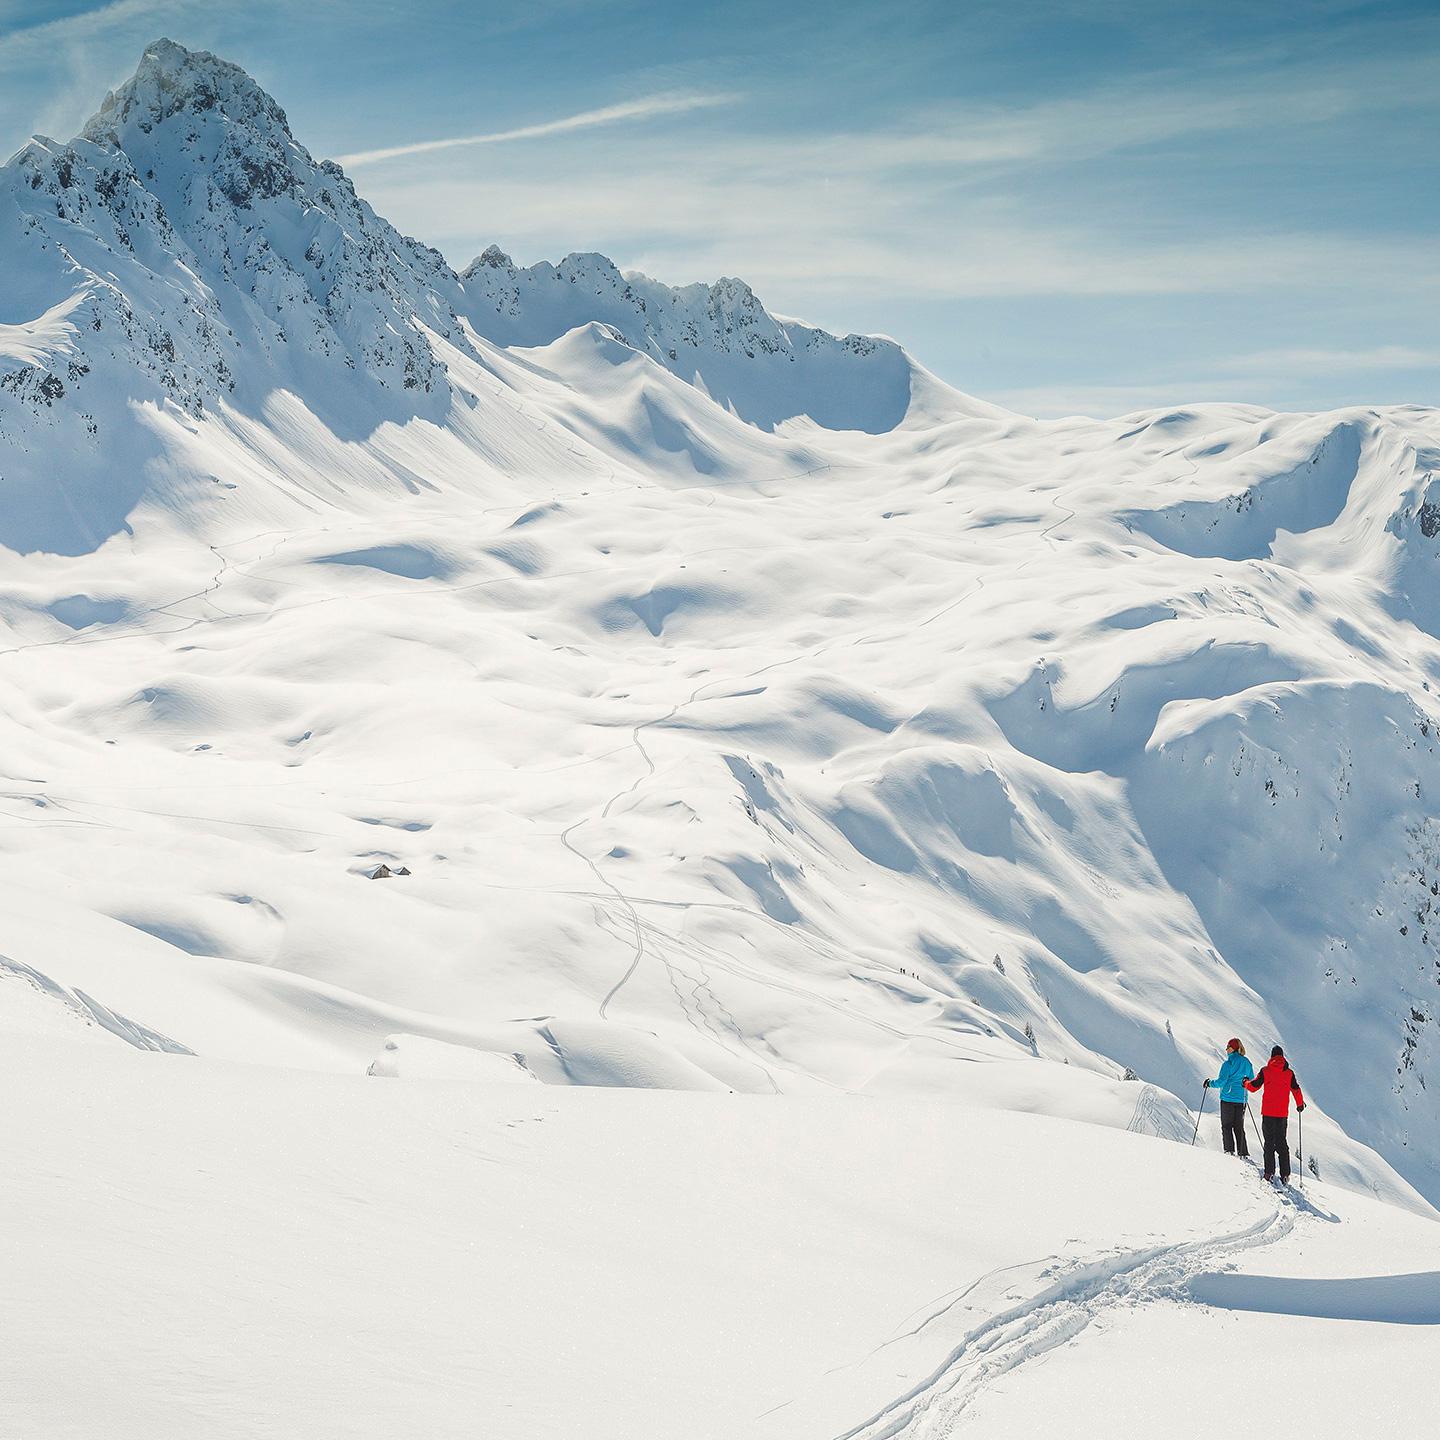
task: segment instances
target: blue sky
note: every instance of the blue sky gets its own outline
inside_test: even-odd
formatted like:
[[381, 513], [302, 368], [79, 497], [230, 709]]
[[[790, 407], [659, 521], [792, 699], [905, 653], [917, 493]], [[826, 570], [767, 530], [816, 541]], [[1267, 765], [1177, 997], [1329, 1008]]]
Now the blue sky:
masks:
[[493, 240], [524, 262], [592, 248], [674, 284], [732, 274], [748, 279], [772, 309], [840, 329], [891, 333], [952, 384], [1035, 413], [1110, 413], [1189, 400], [1242, 399], [1284, 408], [1440, 400], [1440, 4], [1424, 3], [1167, 4], [1165, 0], [905, 0], [803, 4], [774, 0], [551, 0], [498, 4], [156, 0], [39, 4], [0, 0], [0, 150], [10, 154], [33, 129], [68, 138], [159, 34], [235, 59], [277, 96], [300, 139], [317, 155], [339, 157], [378, 211], [462, 265]]

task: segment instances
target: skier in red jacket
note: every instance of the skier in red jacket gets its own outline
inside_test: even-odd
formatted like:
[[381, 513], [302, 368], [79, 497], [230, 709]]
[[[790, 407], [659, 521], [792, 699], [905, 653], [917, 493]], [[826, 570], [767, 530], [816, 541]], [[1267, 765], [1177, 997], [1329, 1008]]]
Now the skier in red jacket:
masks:
[[1273, 1181], [1278, 1157], [1280, 1181], [1288, 1185], [1291, 1169], [1287, 1132], [1291, 1094], [1295, 1097], [1298, 1111], [1304, 1111], [1305, 1099], [1297, 1078], [1285, 1059], [1282, 1047], [1277, 1044], [1272, 1049], [1271, 1058], [1255, 1079], [1245, 1081], [1245, 1088], [1252, 1093], [1263, 1091], [1261, 1108], [1264, 1149], [1264, 1179]]

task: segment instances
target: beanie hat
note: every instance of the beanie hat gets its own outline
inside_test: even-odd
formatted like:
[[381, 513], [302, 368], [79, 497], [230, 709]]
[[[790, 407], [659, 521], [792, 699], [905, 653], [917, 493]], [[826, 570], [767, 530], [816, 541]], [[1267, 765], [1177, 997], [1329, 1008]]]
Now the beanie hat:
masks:
[[1273, 1046], [1271, 1053], [1271, 1058], [1279, 1057], [1283, 1058], [1284, 1054], [1283, 1047], [1278, 1044]]
[[1242, 1055], [1244, 1054], [1244, 1048], [1241, 1042], [1238, 1038], [1231, 1038], [1227, 1043], [1227, 1050], [1235, 1052]]

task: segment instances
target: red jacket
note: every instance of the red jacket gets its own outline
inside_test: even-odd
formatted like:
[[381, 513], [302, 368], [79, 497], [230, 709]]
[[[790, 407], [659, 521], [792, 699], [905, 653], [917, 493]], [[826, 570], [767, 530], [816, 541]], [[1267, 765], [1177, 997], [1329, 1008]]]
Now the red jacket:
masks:
[[1283, 1056], [1277, 1056], [1270, 1059], [1255, 1079], [1244, 1082], [1247, 1090], [1253, 1093], [1263, 1090], [1261, 1109], [1262, 1116], [1273, 1117], [1286, 1117], [1289, 1113], [1290, 1096], [1292, 1091], [1300, 1107], [1304, 1108], [1305, 1100], [1297, 1079]]

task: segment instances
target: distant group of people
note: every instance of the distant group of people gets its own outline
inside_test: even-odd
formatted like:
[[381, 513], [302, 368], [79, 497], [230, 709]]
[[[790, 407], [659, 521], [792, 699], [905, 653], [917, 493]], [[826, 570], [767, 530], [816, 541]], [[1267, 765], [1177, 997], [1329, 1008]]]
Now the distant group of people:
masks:
[[1277, 1172], [1281, 1183], [1289, 1184], [1291, 1161], [1287, 1132], [1291, 1098], [1295, 1100], [1297, 1113], [1304, 1111], [1306, 1102], [1299, 1083], [1279, 1044], [1273, 1046], [1270, 1058], [1257, 1075], [1239, 1038], [1231, 1038], [1217, 1078], [1204, 1081], [1205, 1089], [1219, 1088], [1222, 1137], [1225, 1152], [1249, 1159], [1245, 1123], [1248, 1094], [1260, 1092], [1265, 1180], [1273, 1180]]

